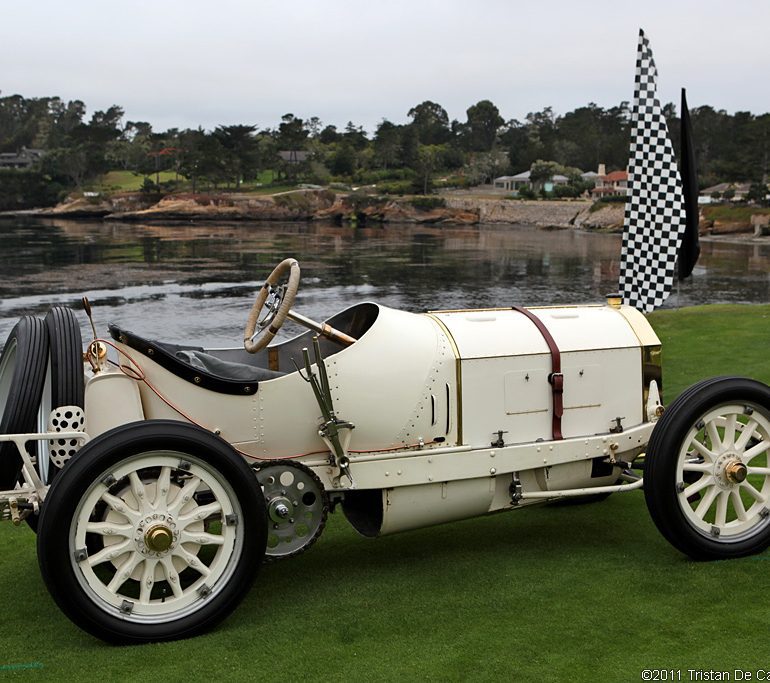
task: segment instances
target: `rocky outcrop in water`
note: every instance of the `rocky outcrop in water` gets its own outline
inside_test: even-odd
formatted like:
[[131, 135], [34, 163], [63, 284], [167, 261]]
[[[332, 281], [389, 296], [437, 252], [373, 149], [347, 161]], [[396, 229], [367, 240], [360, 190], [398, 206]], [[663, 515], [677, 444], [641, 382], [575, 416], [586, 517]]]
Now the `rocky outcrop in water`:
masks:
[[480, 223], [479, 210], [472, 208], [449, 207], [443, 198], [424, 197], [412, 198], [345, 195], [338, 197], [332, 206], [316, 213], [315, 219], [331, 219], [337, 222], [366, 223], [407, 223], [464, 225]]
[[588, 229], [601, 230], [611, 232], [622, 232], [623, 228], [625, 204], [621, 203], [599, 205], [598, 209], [592, 211], [590, 207], [583, 211], [575, 220], [574, 226], [579, 228]]
[[[251, 221], [301, 221], [324, 220], [353, 225], [399, 223], [461, 225], [486, 224], [528, 224], [548, 228], [576, 228], [622, 232], [625, 207], [623, 203], [594, 205], [588, 200], [543, 200], [533, 201], [503, 198], [446, 195], [423, 197], [397, 197], [352, 193], [340, 194], [328, 189], [300, 189], [269, 195], [227, 192], [170, 194], [159, 199], [140, 192], [97, 196], [74, 196], [53, 209], [34, 211], [36, 215], [59, 217], [131, 220], [146, 222]], [[766, 225], [758, 228], [745, 222], [729, 223], [701, 219], [701, 233], [766, 232]]]
[[575, 221], [590, 208], [591, 202], [583, 200], [567, 201], [537, 201], [485, 198], [445, 196], [447, 207], [463, 211], [472, 211], [478, 214], [479, 222], [493, 224], [512, 224], [521, 223], [535, 225], [542, 227], [554, 227], [567, 228], [575, 225]]
[[214, 220], [221, 221], [244, 220], [310, 220], [318, 212], [331, 206], [335, 198], [334, 192], [326, 190], [301, 190], [273, 195], [261, 195], [241, 193], [218, 193], [200, 194], [184, 193], [169, 195], [147, 208], [140, 210], [114, 213], [107, 216], [108, 219], [151, 221], [195, 221]]
[[142, 210], [152, 205], [153, 199], [141, 193], [118, 193], [110, 195], [81, 195], [69, 197], [63, 202], [50, 209], [37, 210], [35, 214], [62, 218], [99, 219], [115, 213], [125, 213]]
[[270, 195], [239, 193], [183, 193], [167, 195], [154, 203], [141, 193], [101, 198], [78, 197], [67, 201], [45, 213], [59, 217], [98, 218], [143, 221], [189, 221], [280, 220], [330, 220], [360, 224], [397, 222], [458, 224], [463, 225], [479, 223], [479, 211], [475, 209], [446, 206], [443, 199], [423, 198], [397, 198], [350, 194], [337, 196], [333, 191], [312, 189], [292, 191]]

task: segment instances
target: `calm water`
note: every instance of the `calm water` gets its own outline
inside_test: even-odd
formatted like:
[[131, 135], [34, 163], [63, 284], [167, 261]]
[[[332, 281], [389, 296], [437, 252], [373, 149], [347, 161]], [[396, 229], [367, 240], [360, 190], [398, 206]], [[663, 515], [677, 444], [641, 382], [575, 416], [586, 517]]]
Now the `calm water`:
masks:
[[[107, 321], [120, 322], [123, 327], [162, 340], [217, 346], [240, 345], [244, 323], [258, 286], [277, 262], [290, 255], [300, 260], [303, 274], [295, 309], [319, 320], [356, 301], [369, 300], [418, 312], [426, 309], [598, 302], [617, 286], [621, 236], [567, 231], [544, 231], [528, 226], [453, 228], [394, 226], [354, 230], [326, 225], [270, 223], [226, 225], [165, 226], [69, 221], [0, 219], [3, 258], [0, 262], [0, 345], [21, 314], [44, 315], [51, 303], [77, 306], [83, 294], [90, 298], [100, 335], [105, 334]], [[706, 242], [693, 278], [670, 297], [667, 307], [709, 303], [767, 303], [770, 299], [770, 244]], [[286, 334], [296, 333], [292, 323], [286, 323]]]

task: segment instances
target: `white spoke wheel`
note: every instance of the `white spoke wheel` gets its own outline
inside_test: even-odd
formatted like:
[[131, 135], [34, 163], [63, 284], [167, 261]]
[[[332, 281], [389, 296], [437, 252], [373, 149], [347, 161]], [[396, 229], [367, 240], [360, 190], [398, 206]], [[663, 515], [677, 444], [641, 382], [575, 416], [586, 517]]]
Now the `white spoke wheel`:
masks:
[[247, 592], [263, 558], [266, 542], [266, 519], [264, 499], [249, 467], [225, 441], [202, 429], [187, 424], [166, 420], [131, 423], [108, 432], [86, 445], [53, 482], [39, 524], [38, 555], [43, 578], [56, 603], [74, 623], [97, 637], [113, 642], [134, 643], [175, 639], [191, 636], [207, 630], [229, 614]]
[[[48, 336], [43, 322], [31, 316], [25, 316], [20, 319], [9, 334], [0, 356], [0, 434], [34, 432], [45, 379], [48, 360]], [[17, 483], [23, 463], [13, 442], [0, 443], [0, 490], [12, 489]]]
[[726, 377], [705, 380], [688, 389], [670, 405], [653, 431], [645, 460], [645, 498], [653, 520], [665, 537], [677, 548], [694, 559], [717, 559], [742, 556], [760, 552], [770, 546], [770, 387], [750, 379]]

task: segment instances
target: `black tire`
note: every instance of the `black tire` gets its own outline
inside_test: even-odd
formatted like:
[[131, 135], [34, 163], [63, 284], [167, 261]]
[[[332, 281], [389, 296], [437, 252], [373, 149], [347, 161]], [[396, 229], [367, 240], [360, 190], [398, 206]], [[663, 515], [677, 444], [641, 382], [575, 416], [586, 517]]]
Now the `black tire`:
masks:
[[[20, 319], [10, 333], [0, 356], [0, 434], [35, 432], [38, 409], [45, 380], [48, 358], [48, 338], [45, 326], [41, 320], [31, 316], [25, 316]], [[22, 462], [14, 443], [2, 442], [0, 446], [0, 490], [12, 489], [16, 484], [22, 469]]]
[[[265, 554], [267, 522], [263, 495], [250, 468], [224, 440], [200, 428], [175, 421], [161, 420], [130, 423], [106, 432], [87, 444], [65, 467], [50, 487], [40, 520], [37, 549], [41, 574], [55, 602], [78, 627], [105, 641], [126, 644], [172, 640], [193, 636], [208, 630], [234, 610], [249, 589]], [[110, 554], [107, 547], [119, 544], [118, 550]], [[185, 482], [195, 488], [181, 493]], [[191, 515], [197, 506], [202, 517]]]
[[737, 377], [719, 377], [701, 381], [683, 392], [667, 409], [653, 430], [645, 458], [645, 499], [653, 521], [666, 539], [675, 547], [693, 559], [708, 560], [746, 556], [763, 551], [770, 545], [770, 510], [766, 501], [770, 495], [770, 387], [754, 380]]
[[[73, 311], [64, 307], [53, 307], [46, 316], [44, 321], [48, 334], [50, 353], [49, 369], [41, 398], [38, 414], [38, 431], [47, 432], [50, 413], [53, 409], [63, 406], [77, 406], [84, 409], [84, 381], [82, 339], [79, 325]], [[44, 483], [51, 483], [61, 469], [49, 460], [47, 441], [38, 441], [38, 473]]]

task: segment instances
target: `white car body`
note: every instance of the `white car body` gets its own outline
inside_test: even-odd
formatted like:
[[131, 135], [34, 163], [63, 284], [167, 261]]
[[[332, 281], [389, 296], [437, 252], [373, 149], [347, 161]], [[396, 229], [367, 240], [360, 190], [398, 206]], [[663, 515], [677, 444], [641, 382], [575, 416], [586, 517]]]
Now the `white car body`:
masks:
[[[563, 439], [552, 439], [551, 354], [540, 330], [524, 315], [513, 309], [448, 311], [415, 314], [368, 303], [353, 307], [330, 320], [344, 331], [345, 322], [365, 310], [365, 332], [347, 349], [325, 343], [325, 360], [336, 414], [356, 428], [344, 431], [349, 476], [342, 476], [318, 431], [322, 418], [312, 392], [290, 359], [302, 366], [300, 348], [310, 346], [309, 332], [252, 356], [240, 350], [207, 351], [220, 358], [283, 370], [285, 375], [261, 381], [252, 395], [220, 394], [179, 376], [155, 360], [130, 333], [113, 332], [122, 365], [133, 365], [147, 381], [137, 381], [117, 368], [91, 376], [86, 385], [86, 431], [92, 438], [118, 425], [139, 420], [185, 419], [221, 436], [250, 460], [294, 459], [313, 469], [329, 492], [346, 494], [350, 521], [366, 535], [383, 534], [486, 513], [572, 493], [571, 489], [608, 487], [622, 491], [620, 462], [631, 462], [647, 443], [659, 404], [659, 374], [645, 376], [645, 364], [658, 369], [660, 342], [642, 314], [624, 305], [531, 308], [549, 330], [560, 349], [564, 387]], [[358, 495], [363, 491], [377, 492], [378, 499]]]

